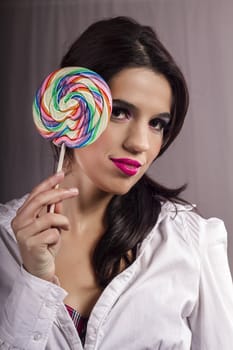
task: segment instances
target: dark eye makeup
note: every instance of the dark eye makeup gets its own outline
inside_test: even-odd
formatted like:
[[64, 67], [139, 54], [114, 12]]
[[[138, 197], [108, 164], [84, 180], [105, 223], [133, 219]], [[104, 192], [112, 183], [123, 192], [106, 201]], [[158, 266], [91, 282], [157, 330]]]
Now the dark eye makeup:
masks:
[[112, 119], [122, 119], [127, 118], [133, 114], [135, 113], [136, 109], [133, 105], [125, 101], [121, 100], [113, 100], [112, 117]]
[[[139, 112], [138, 111], [137, 107], [130, 103], [126, 101], [120, 100], [113, 100], [112, 116], [111, 117], [112, 120], [121, 120], [128, 119], [132, 116], [137, 114]], [[157, 115], [149, 121], [149, 126], [156, 131], [162, 132], [160, 131], [166, 132], [169, 128], [171, 119], [171, 115], [169, 113], [165, 112], [166, 113], [161, 113]]]
[[163, 113], [157, 116], [157, 117], [150, 120], [149, 125], [156, 130], [161, 131], [163, 130], [164, 132], [168, 131], [170, 125], [171, 117], [169, 113]]
[[130, 111], [127, 109], [123, 107], [117, 106], [113, 106], [112, 110], [112, 114], [111, 118], [114, 119], [121, 119], [128, 118], [130, 115]]

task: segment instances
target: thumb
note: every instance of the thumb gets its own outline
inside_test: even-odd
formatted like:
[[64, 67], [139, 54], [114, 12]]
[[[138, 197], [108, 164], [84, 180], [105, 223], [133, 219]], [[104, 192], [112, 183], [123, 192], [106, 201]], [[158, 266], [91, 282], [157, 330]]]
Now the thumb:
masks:
[[54, 212], [58, 214], [62, 214], [62, 201], [61, 201], [55, 204], [55, 211]]

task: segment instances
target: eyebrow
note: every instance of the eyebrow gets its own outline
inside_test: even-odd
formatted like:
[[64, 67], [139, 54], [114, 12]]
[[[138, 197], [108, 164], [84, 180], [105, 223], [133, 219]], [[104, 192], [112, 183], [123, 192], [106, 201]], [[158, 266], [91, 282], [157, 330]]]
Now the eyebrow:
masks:
[[[135, 112], [135, 113], [139, 112], [139, 110], [135, 105], [130, 103], [130, 102], [124, 100], [118, 99], [113, 99], [113, 108], [116, 104], [118, 108], [119, 107], [120, 107], [128, 109], [131, 111]], [[155, 118], [159, 117], [171, 120], [171, 114], [168, 112], [161, 112], [163, 113], [159, 113], [153, 116]]]

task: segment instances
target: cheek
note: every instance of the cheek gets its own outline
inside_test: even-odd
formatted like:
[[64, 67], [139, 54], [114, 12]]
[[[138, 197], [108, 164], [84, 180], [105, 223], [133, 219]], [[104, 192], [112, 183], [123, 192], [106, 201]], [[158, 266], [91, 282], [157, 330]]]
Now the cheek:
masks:
[[87, 146], [89, 151], [94, 153], [94, 152], [98, 153], [98, 151], [101, 151], [108, 150], [111, 145], [113, 141], [113, 136], [114, 136], [109, 127], [99, 136], [99, 137], [95, 142], [88, 146]]
[[158, 155], [161, 149], [163, 142], [163, 137], [161, 136], [157, 136], [159, 137], [153, 137], [151, 140], [150, 145], [150, 149], [148, 155], [148, 159], [150, 163], [154, 161], [154, 160]]
[[109, 150], [112, 143], [112, 138], [109, 134], [104, 132], [96, 141], [89, 145], [85, 147], [78, 149], [74, 149], [74, 156], [75, 162], [79, 164], [80, 165], [85, 164], [90, 162], [93, 163], [96, 161], [99, 161], [100, 157], [103, 156], [108, 153]]

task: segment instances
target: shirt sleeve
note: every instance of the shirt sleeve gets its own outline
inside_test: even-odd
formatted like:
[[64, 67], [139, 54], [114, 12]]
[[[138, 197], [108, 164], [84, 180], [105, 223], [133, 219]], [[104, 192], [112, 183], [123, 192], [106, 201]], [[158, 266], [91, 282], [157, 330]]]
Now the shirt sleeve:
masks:
[[206, 220], [194, 213], [189, 213], [186, 218], [186, 226], [188, 234], [190, 234], [191, 240], [199, 257], [200, 265], [200, 270], [199, 293], [196, 305], [189, 319], [190, 326], [192, 333], [192, 350], [217, 350], [221, 349], [228, 350], [232, 350], [233, 338], [233, 288], [232, 279], [229, 267], [227, 253], [227, 234], [224, 224], [221, 220], [214, 218]]
[[45, 281], [34, 276], [29, 273], [21, 266], [16, 276], [12, 290], [7, 299], [5, 304], [1, 306], [0, 325], [0, 349], [8, 350], [15, 349], [23, 350], [27, 349], [34, 350], [41, 350], [45, 349], [51, 329], [59, 307], [67, 293], [61, 288], [55, 284]]

